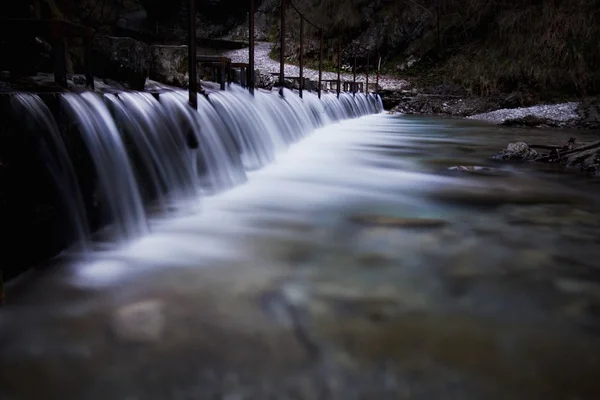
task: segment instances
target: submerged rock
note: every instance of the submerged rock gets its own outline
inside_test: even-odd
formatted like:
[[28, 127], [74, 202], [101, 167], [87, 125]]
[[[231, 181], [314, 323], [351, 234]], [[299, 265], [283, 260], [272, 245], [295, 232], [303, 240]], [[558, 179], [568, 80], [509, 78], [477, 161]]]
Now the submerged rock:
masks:
[[448, 167], [448, 171], [457, 172], [463, 172], [472, 174], [491, 175], [499, 175], [500, 171], [497, 169], [488, 167], [480, 166], [453, 166], [449, 168]]
[[510, 143], [507, 148], [501, 151], [494, 156], [493, 155], [493, 159], [502, 160], [532, 160], [538, 157], [538, 152], [530, 148], [526, 143], [522, 142], [517, 142], [515, 143]]
[[444, 220], [421, 218], [406, 218], [386, 216], [376, 215], [358, 215], [350, 218], [350, 221], [362, 225], [380, 226], [402, 228], [435, 228], [444, 226], [448, 223]]
[[148, 300], [127, 305], [117, 310], [114, 314], [112, 320], [112, 330], [118, 340], [126, 342], [149, 343], [158, 341], [162, 338], [165, 326], [165, 318], [163, 312], [163, 303], [157, 300]]

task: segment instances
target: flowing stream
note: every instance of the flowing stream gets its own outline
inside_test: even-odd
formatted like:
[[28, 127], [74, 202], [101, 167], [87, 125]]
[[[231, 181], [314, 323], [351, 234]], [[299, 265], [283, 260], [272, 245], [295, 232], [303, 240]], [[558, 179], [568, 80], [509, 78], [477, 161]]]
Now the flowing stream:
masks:
[[[259, 91], [254, 99], [236, 88], [201, 99], [197, 114], [187, 109], [183, 92], [168, 92], [155, 97], [141, 93], [106, 95], [103, 102], [89, 95], [65, 95], [64, 106], [80, 124], [88, 147], [98, 150], [92, 161], [104, 172], [98, 178], [115, 231], [112, 245], [69, 253], [52, 269], [16, 280], [9, 290], [11, 304], [0, 311], [0, 399], [215, 399], [600, 399], [600, 312], [600, 208], [594, 180], [550, 167], [492, 162], [489, 157], [512, 141], [564, 143], [573, 132], [511, 129], [466, 120], [386, 115], [376, 96], [327, 95], [321, 100], [309, 94], [302, 100], [289, 91], [284, 98]], [[141, 156], [132, 158], [125, 149], [133, 147]], [[144, 191], [136, 182], [143, 177], [149, 181]]]

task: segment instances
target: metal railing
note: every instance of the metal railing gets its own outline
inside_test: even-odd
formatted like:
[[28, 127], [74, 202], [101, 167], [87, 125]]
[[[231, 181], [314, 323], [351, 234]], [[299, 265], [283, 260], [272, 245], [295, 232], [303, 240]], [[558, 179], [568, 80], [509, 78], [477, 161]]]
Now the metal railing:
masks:
[[[280, 60], [279, 79], [280, 95], [283, 96], [285, 83], [285, 51], [286, 29], [286, 1], [300, 18], [300, 33], [299, 72], [299, 96], [302, 97], [305, 86], [304, 77], [304, 22], [319, 30], [319, 69], [317, 90], [319, 99], [321, 98], [323, 83], [323, 57], [324, 35], [325, 29], [309, 19], [293, 4], [292, 0], [280, 0]], [[188, 46], [189, 68], [189, 101], [191, 106], [197, 109], [197, 102], [196, 49], [196, 9], [195, 0], [189, 0], [189, 17]], [[255, 89], [254, 72], [255, 59], [254, 48], [254, 28], [255, 0], [249, 0], [248, 36], [249, 40], [249, 59], [247, 73], [247, 84], [249, 91], [253, 94]], [[370, 49], [359, 46], [354, 46], [354, 55], [352, 93], [357, 94], [356, 70], [356, 52], [359, 47], [367, 51], [367, 63], [365, 93], [369, 94], [369, 75]], [[342, 37], [337, 36], [337, 85], [336, 90], [338, 99], [341, 91], [341, 59]], [[376, 91], [379, 86], [379, 78], [380, 62], [378, 62], [376, 70]], [[378, 51], [376, 59], [380, 60]]]

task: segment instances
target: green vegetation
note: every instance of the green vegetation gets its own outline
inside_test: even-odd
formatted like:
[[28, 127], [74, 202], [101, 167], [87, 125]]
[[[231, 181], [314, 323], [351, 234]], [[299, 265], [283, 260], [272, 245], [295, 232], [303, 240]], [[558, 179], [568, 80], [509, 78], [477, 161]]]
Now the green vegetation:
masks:
[[[594, 1], [584, 0], [567, 2], [544, 2], [523, 6], [517, 6], [507, 9], [488, 12], [488, 22], [480, 40], [471, 39], [464, 42], [464, 47], [450, 55], [443, 65], [443, 72], [452, 80], [475, 92], [482, 94], [492, 94], [502, 91], [527, 90], [538, 92], [556, 92], [580, 95], [596, 94], [600, 89], [600, 71], [599, 67], [600, 41], [600, 26], [597, 22], [600, 15]], [[483, 29], [483, 21], [478, 26]]]
[[[405, 77], [412, 77], [421, 87], [443, 83], [459, 85], [473, 94], [488, 95], [518, 91], [535, 93], [541, 97], [596, 95], [600, 92], [600, 9], [596, 0], [575, 0], [568, 2], [556, 0], [534, 0], [525, 2], [517, 0], [374, 0], [295, 0], [294, 5], [305, 11], [308, 18], [326, 28], [328, 37], [342, 36], [345, 49], [350, 50], [353, 44], [379, 50], [383, 57], [383, 70]], [[298, 23], [297, 15], [288, 12], [288, 32], [296, 32]], [[335, 53], [330, 41], [325, 56], [328, 68], [336, 66], [333, 57]], [[308, 51], [307, 66], [318, 66], [317, 53]], [[411, 56], [419, 60], [413, 66], [400, 70], [396, 67], [402, 64]], [[358, 63], [364, 63], [364, 51]], [[314, 30], [308, 34], [315, 38]]]

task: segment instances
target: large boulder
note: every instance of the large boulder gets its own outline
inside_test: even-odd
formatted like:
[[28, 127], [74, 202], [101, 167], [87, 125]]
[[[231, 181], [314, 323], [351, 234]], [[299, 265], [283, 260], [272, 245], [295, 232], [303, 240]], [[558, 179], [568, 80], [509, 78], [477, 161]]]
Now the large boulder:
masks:
[[596, 98], [594, 99], [588, 99], [583, 101], [578, 108], [577, 112], [579, 117], [578, 125], [581, 127], [595, 129], [600, 129], [600, 99]]
[[144, 43], [128, 37], [116, 37], [105, 36], [95, 38], [93, 45], [93, 53], [94, 71], [95, 75], [99, 77], [116, 81], [120, 83], [126, 88], [136, 90], [143, 90], [148, 76], [150, 63], [150, 55], [148, 46]]
[[184, 45], [183, 46], [165, 45], [152, 45], [150, 48], [150, 68], [149, 75], [150, 79], [166, 84], [183, 88], [187, 88], [189, 83], [188, 68], [188, 47]]

